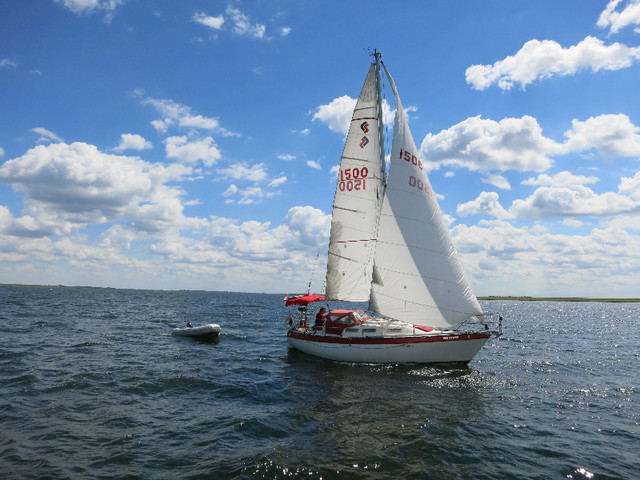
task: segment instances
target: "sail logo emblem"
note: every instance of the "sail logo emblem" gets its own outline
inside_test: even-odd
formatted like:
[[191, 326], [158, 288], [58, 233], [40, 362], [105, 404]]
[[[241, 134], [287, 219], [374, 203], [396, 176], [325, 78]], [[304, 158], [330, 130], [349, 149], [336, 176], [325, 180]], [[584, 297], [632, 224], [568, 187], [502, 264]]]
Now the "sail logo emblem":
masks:
[[369, 132], [369, 126], [367, 121], [364, 121], [360, 126], [361, 129], [365, 134]]
[[363, 148], [369, 143], [368, 137], [364, 136], [361, 141], [360, 143], [360, 147]]

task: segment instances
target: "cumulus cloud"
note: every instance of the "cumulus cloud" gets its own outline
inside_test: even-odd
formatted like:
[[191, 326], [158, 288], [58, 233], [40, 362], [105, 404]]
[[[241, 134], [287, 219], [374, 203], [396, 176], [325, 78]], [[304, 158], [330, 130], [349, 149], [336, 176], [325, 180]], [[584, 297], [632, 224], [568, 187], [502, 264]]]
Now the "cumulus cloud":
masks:
[[595, 217], [607, 217], [626, 214], [637, 213], [640, 209], [640, 202], [620, 193], [608, 192], [601, 194], [597, 194], [591, 189], [582, 185], [574, 185], [559, 187], [540, 187], [532, 195], [525, 199], [518, 199], [514, 201], [509, 211], [516, 218], [542, 219], [557, 217], [574, 217], [578, 216]]
[[420, 156], [428, 169], [437, 169], [445, 165], [465, 167], [471, 170], [499, 170], [542, 171], [547, 169], [553, 164], [550, 155], [563, 151], [561, 145], [542, 135], [542, 130], [535, 118], [528, 116], [520, 118], [505, 118], [498, 122], [478, 116], [469, 118], [458, 124], [435, 135], [429, 133], [424, 139], [420, 148]]
[[321, 170], [322, 168], [319, 162], [312, 160], [307, 160], [306, 165], [310, 168], [318, 170]]
[[261, 202], [264, 198], [268, 198], [275, 195], [273, 191], [268, 191], [261, 187], [256, 185], [250, 186], [242, 189], [233, 184], [232, 183], [222, 195], [228, 198], [224, 203], [236, 203], [239, 205], [252, 205]]
[[581, 175], [575, 175], [567, 171], [562, 171], [551, 176], [547, 174], [542, 174], [535, 178], [530, 178], [521, 182], [524, 185], [544, 186], [561, 187], [571, 187], [597, 183], [600, 180], [595, 176], [588, 177]]
[[213, 29], [218, 30], [222, 29], [225, 20], [222, 15], [216, 16], [218, 17], [209, 16], [202, 12], [197, 12], [193, 14], [192, 19], [195, 22], [205, 26]]
[[458, 205], [457, 210], [458, 215], [465, 216], [481, 214], [503, 219], [511, 218], [511, 216], [500, 204], [498, 194], [494, 192], [487, 192], [483, 191], [475, 200]]
[[504, 176], [497, 174], [492, 174], [481, 179], [482, 182], [487, 184], [492, 185], [503, 190], [511, 190], [511, 186], [508, 180]]
[[107, 22], [111, 20], [117, 8], [124, 4], [124, 0], [54, 0], [55, 3], [61, 4], [66, 8], [77, 15], [88, 14], [99, 12], [103, 12], [106, 14], [105, 19]]
[[229, 131], [220, 125], [219, 119], [198, 114], [194, 114], [191, 107], [179, 103], [169, 99], [158, 99], [144, 96], [144, 92], [138, 90], [133, 94], [140, 98], [140, 104], [147, 106], [152, 106], [162, 118], [153, 121], [152, 126], [161, 133], [166, 133], [170, 127], [178, 127], [190, 129], [210, 131], [220, 133], [224, 136], [237, 136], [237, 134]]
[[221, 158], [221, 154], [212, 137], [208, 137], [193, 140], [189, 140], [187, 136], [173, 136], [165, 139], [166, 152], [167, 158], [175, 159], [182, 163], [189, 164], [196, 163], [201, 160], [205, 165], [210, 166], [217, 162]]
[[[287, 181], [287, 177], [283, 176], [269, 181], [266, 165], [262, 163], [251, 165], [243, 162], [239, 162], [217, 170], [219, 176], [218, 180], [230, 179], [234, 181], [222, 194], [226, 198], [225, 203], [229, 204], [248, 205], [259, 203], [264, 199], [272, 197], [279, 194], [275, 189]], [[250, 182], [253, 184], [242, 188], [238, 186], [238, 182]]]
[[[326, 125], [331, 131], [342, 134], [346, 136], [350, 125], [351, 119], [357, 101], [346, 94], [333, 100], [328, 104], [318, 106], [313, 111], [312, 121], [318, 120]], [[383, 99], [382, 106], [384, 123], [387, 124], [393, 121], [393, 113], [387, 101]], [[409, 111], [414, 111], [416, 107], [410, 107], [405, 109], [405, 113]]]
[[491, 65], [473, 65], [466, 70], [466, 80], [475, 90], [483, 90], [496, 84], [503, 90], [509, 90], [517, 83], [523, 88], [537, 80], [557, 76], [573, 75], [582, 70], [589, 70], [596, 72], [603, 70], [617, 70], [631, 66], [634, 62], [640, 58], [640, 47], [628, 47], [624, 44], [616, 43], [606, 46], [602, 40], [589, 36], [576, 45], [566, 48], [552, 40], [529, 40], [514, 56], [510, 56]]
[[237, 180], [245, 180], [255, 182], [259, 182], [265, 180], [267, 177], [266, 165], [262, 163], [256, 164], [251, 166], [244, 163], [237, 163], [225, 168], [218, 170], [222, 178], [225, 178]]
[[[630, 0], [626, 2], [619, 0], [610, 0], [605, 9], [601, 14], [597, 22], [597, 27], [604, 28], [610, 27], [608, 33], [613, 34], [617, 33], [622, 29], [631, 25], [640, 25], [640, 0]], [[619, 5], [625, 5], [620, 11], [617, 10]], [[635, 32], [638, 32], [637, 27]]]
[[[232, 32], [235, 36], [248, 37], [258, 39], [269, 39], [266, 35], [266, 25], [252, 22], [250, 18], [238, 8], [228, 5], [224, 13], [216, 16], [210, 16], [203, 12], [197, 12], [193, 14], [192, 21], [207, 27], [218, 31], [223, 30], [225, 24], [229, 24]], [[285, 26], [280, 32], [282, 36], [288, 35], [290, 28]]]
[[311, 120], [318, 120], [327, 125], [330, 130], [338, 133], [347, 134], [351, 119], [357, 100], [352, 98], [347, 95], [344, 95], [333, 100], [328, 104], [317, 107]]
[[118, 146], [113, 149], [118, 152], [122, 152], [126, 150], [143, 150], [152, 148], [152, 143], [148, 141], [140, 135], [136, 134], [122, 134]]
[[174, 222], [179, 222], [181, 217], [176, 214], [175, 201], [182, 193], [164, 184], [169, 181], [181, 180], [191, 173], [190, 169], [175, 164], [167, 167], [148, 163], [136, 157], [111, 155], [99, 151], [95, 146], [79, 142], [68, 144], [63, 143], [37, 146], [29, 150], [22, 156], [5, 162], [0, 169], [0, 181], [25, 194], [25, 207], [22, 216], [14, 222], [14, 227], [22, 227], [22, 233], [30, 231], [32, 236], [55, 235], [67, 233], [91, 223], [97, 224], [129, 218], [139, 218], [144, 215], [144, 209], [153, 206], [159, 209], [171, 210]]
[[[497, 291], [505, 291], [529, 295], [586, 296], [598, 296], [601, 291], [604, 278], [608, 288], [622, 292], [630, 292], [629, 286], [640, 271], [640, 260], [636, 253], [640, 247], [640, 237], [631, 235], [618, 224], [603, 228], [596, 228], [583, 235], [556, 234], [535, 230], [526, 226], [518, 227], [504, 220], [485, 220], [474, 226], [458, 225], [452, 231], [454, 241], [462, 255], [462, 260], [472, 283], [479, 285], [491, 285], [492, 292], [478, 291], [480, 295]], [[518, 274], [520, 292], [513, 292], [513, 272]], [[595, 282], [589, 282], [588, 278], [593, 278]]]
[[632, 177], [623, 177], [619, 185], [618, 190], [620, 193], [628, 196], [636, 202], [640, 202], [640, 172], [638, 172]]
[[582, 121], [576, 119], [572, 120], [572, 128], [564, 133], [567, 138], [566, 145], [567, 151], [582, 151], [594, 148], [607, 158], [615, 156], [640, 157], [640, 128], [634, 125], [626, 114], [605, 114]]
[[228, 5], [225, 12], [230, 18], [230, 19], [233, 24], [232, 30], [234, 34], [241, 36], [247, 36], [259, 39], [265, 38], [266, 28], [264, 24], [252, 23], [247, 15], [230, 5]]

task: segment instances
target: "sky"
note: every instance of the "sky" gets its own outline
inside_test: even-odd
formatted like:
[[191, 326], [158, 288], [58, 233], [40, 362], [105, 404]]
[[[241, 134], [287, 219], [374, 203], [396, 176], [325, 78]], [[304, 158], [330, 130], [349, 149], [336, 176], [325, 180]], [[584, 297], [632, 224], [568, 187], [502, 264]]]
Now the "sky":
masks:
[[[353, 107], [371, 62], [370, 52], [377, 48], [396, 82], [415, 141], [476, 295], [640, 297], [640, 0], [539, 0], [525, 3], [505, 0], [322, 2], [302, 0], [213, 1], [91, 0], [0, 0], [0, 283], [283, 293], [322, 291], [336, 171]], [[393, 95], [387, 81], [382, 91], [393, 110]]]

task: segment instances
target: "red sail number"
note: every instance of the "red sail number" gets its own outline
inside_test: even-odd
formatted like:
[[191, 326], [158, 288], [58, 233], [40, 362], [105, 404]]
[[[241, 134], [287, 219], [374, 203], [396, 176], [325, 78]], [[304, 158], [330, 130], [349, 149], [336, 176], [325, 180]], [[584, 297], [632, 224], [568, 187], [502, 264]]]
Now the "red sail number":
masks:
[[423, 181], [413, 176], [409, 176], [409, 185], [418, 189], [426, 193], [426, 194], [430, 194], [431, 193], [429, 185], [427, 184]]
[[340, 170], [338, 186], [340, 191], [358, 191], [366, 189], [366, 178], [368, 175], [368, 167], [363, 167], [361, 168], [349, 168]]
[[400, 148], [400, 153], [399, 158], [404, 160], [416, 166], [422, 171], [423, 167], [421, 160], [415, 155], [405, 150], [401, 149]]

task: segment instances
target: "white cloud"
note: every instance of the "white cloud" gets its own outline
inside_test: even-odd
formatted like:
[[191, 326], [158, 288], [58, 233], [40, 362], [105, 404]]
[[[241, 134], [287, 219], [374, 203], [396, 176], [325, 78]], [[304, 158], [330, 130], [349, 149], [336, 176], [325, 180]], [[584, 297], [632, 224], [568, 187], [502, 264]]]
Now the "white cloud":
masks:
[[606, 157], [621, 156], [640, 157], [640, 128], [634, 125], [626, 114], [606, 114], [596, 117], [592, 117], [583, 122], [576, 119], [572, 120], [572, 128], [564, 134], [567, 138], [566, 147], [567, 151], [579, 151], [594, 148]]
[[330, 130], [339, 133], [346, 135], [348, 132], [350, 122], [357, 100], [352, 98], [347, 95], [344, 95], [333, 100], [328, 104], [317, 107], [311, 120], [318, 120], [327, 125]]
[[55, 3], [61, 4], [66, 8], [77, 15], [86, 14], [91, 14], [97, 12], [106, 12], [105, 21], [109, 22], [111, 20], [116, 9], [124, 3], [124, 0], [54, 0]]
[[498, 200], [498, 194], [495, 192], [487, 192], [483, 191], [475, 200], [458, 205], [457, 210], [458, 215], [463, 216], [482, 214], [497, 218], [505, 219], [512, 217], [500, 204]]
[[427, 168], [436, 169], [446, 165], [465, 167], [471, 170], [499, 170], [542, 171], [548, 169], [553, 163], [549, 155], [562, 152], [562, 146], [542, 135], [542, 130], [535, 118], [528, 116], [520, 118], [506, 118], [498, 122], [478, 116], [471, 117], [456, 125], [435, 135], [429, 134], [425, 137], [420, 148], [420, 155]]
[[[640, 258], [637, 254], [640, 249], [640, 237], [631, 235], [623, 228], [616, 226], [594, 229], [586, 235], [569, 235], [538, 232], [526, 227], [516, 227], [503, 220], [482, 221], [476, 226], [457, 225], [452, 231], [455, 243], [462, 256], [462, 261], [473, 284], [481, 286], [475, 291], [480, 295], [503, 291], [513, 295], [522, 294], [536, 296], [600, 296], [602, 291], [618, 291], [620, 296], [633, 296], [634, 280], [640, 272]], [[514, 291], [513, 276], [518, 275], [518, 291]], [[491, 292], [483, 291], [482, 285], [490, 285]]]
[[306, 165], [310, 168], [318, 170], [321, 170], [322, 168], [320, 164], [316, 161], [312, 160], [307, 160]]
[[492, 174], [481, 179], [482, 182], [488, 184], [492, 185], [503, 190], [511, 190], [511, 186], [508, 180], [504, 176], [497, 174]]
[[13, 235], [39, 236], [64, 234], [83, 227], [90, 223], [97, 224], [129, 218], [140, 223], [147, 212], [157, 218], [158, 212], [149, 212], [153, 208], [171, 212], [167, 216], [176, 226], [182, 222], [181, 208], [176, 206], [176, 199], [180, 198], [181, 192], [164, 184], [169, 181], [181, 180], [191, 173], [191, 169], [175, 164], [167, 167], [157, 164], [150, 164], [138, 158], [105, 154], [92, 145], [78, 142], [69, 145], [62, 143], [34, 147], [20, 157], [5, 162], [0, 168], [0, 181], [25, 194], [23, 215], [12, 223]]
[[523, 89], [528, 85], [539, 79], [545, 79], [557, 75], [562, 76], [573, 75], [582, 70], [589, 70], [596, 72], [603, 70], [617, 70], [628, 67], [636, 60], [640, 58], [640, 47], [631, 47], [618, 43], [606, 45], [600, 40], [594, 37], [588, 36], [578, 44], [565, 49], [555, 41], [549, 40], [529, 40], [514, 56], [510, 56], [491, 65], [473, 65], [466, 70], [466, 80], [475, 90], [483, 90], [495, 84], [504, 90], [510, 90], [517, 82]]
[[195, 22], [210, 28], [217, 30], [221, 30], [225, 21], [224, 17], [222, 15], [216, 16], [218, 17], [209, 16], [202, 12], [197, 12], [193, 14], [192, 19]]
[[[344, 95], [333, 100], [328, 104], [318, 106], [313, 111], [312, 121], [318, 120], [328, 126], [331, 131], [342, 134], [346, 136], [348, 132], [353, 112], [358, 99], [354, 99], [347, 95]], [[393, 121], [394, 114], [385, 98], [383, 99], [382, 106], [384, 123], [388, 124]], [[405, 108], [405, 113], [417, 110], [416, 106]]]
[[277, 187], [287, 182], [287, 178], [286, 176], [282, 176], [273, 180], [269, 183], [269, 187]]
[[64, 141], [55, 134], [55, 133], [48, 130], [42, 127], [37, 127], [29, 130], [41, 136], [38, 138], [37, 143], [63, 142]]
[[148, 141], [141, 136], [137, 134], [121, 134], [120, 142], [118, 146], [113, 149], [116, 151], [121, 152], [127, 150], [143, 150], [152, 148], [152, 143]]
[[542, 174], [535, 178], [530, 178], [521, 182], [524, 185], [546, 186], [559, 187], [571, 187], [597, 183], [600, 180], [596, 177], [588, 177], [581, 175], [575, 175], [567, 171], [562, 171], [551, 176], [547, 174]]
[[[169, 99], [158, 99], [147, 97], [140, 100], [141, 104], [147, 106], [152, 106], [162, 118], [151, 122], [155, 129], [162, 133], [166, 133], [170, 127], [175, 126], [185, 128], [206, 130], [220, 133], [224, 136], [237, 136], [238, 134], [229, 131], [222, 127], [218, 119], [204, 116], [200, 114], [193, 114], [191, 107], [179, 103]], [[143, 92], [139, 90], [134, 93], [138, 97], [143, 97]]]
[[508, 211], [516, 218], [529, 218], [538, 219], [558, 217], [574, 217], [578, 216], [597, 217], [606, 217], [632, 213], [640, 211], [640, 202], [622, 194], [611, 192], [607, 192], [603, 194], [597, 194], [589, 188], [581, 185], [558, 187], [540, 187], [528, 198], [515, 200]]
[[288, 36], [291, 31], [291, 27], [282, 27], [280, 31], [281, 32], [281, 36]]
[[244, 163], [237, 163], [217, 171], [222, 175], [222, 178], [228, 178], [236, 180], [246, 180], [254, 182], [259, 182], [265, 180], [267, 177], [266, 165], [262, 163], [250, 166]]
[[265, 38], [266, 28], [264, 24], [252, 24], [248, 16], [243, 13], [238, 9], [228, 5], [225, 12], [230, 18], [230, 19], [233, 24], [232, 30], [234, 34], [241, 36], [247, 36], [259, 39]]
[[0, 68], [7, 67], [17, 68], [17, 63], [14, 62], [7, 58], [2, 58], [4, 59], [0, 60]]
[[235, 184], [231, 184], [222, 195], [227, 197], [226, 203], [236, 203], [240, 205], [249, 205], [261, 202], [265, 198], [271, 197], [275, 193], [266, 191], [262, 188], [255, 185], [242, 189], [238, 188]]
[[[597, 22], [597, 27], [604, 28], [610, 27], [609, 33], [613, 34], [617, 33], [622, 29], [630, 25], [640, 25], [640, 0], [631, 0], [627, 2], [624, 2], [620, 0], [610, 0], [605, 9], [601, 14]], [[621, 11], [617, 11], [617, 6], [626, 3], [626, 5]]]
[[210, 166], [217, 162], [221, 158], [221, 154], [214, 141], [210, 136], [194, 140], [190, 140], [185, 136], [172, 136], [165, 140], [167, 158], [173, 158], [183, 163], [187, 164], [196, 163], [201, 160], [205, 165]]
[[[315, 247], [326, 242], [328, 239], [331, 219], [329, 215], [325, 215], [321, 210], [308, 206], [295, 206], [290, 208], [285, 219], [284, 224], [290, 232], [294, 233], [299, 242], [299, 247], [305, 245]], [[292, 245], [289, 240], [287, 245]]]
[[276, 154], [277, 158], [284, 161], [291, 161], [296, 159], [296, 156], [291, 154]]
[[628, 196], [636, 202], [640, 202], [640, 172], [638, 172], [632, 177], [623, 177], [618, 187], [618, 191], [622, 194]]
[[1, 146], [0, 149], [0, 157], [4, 156], [5, 154], [5, 152], [3, 148]]

